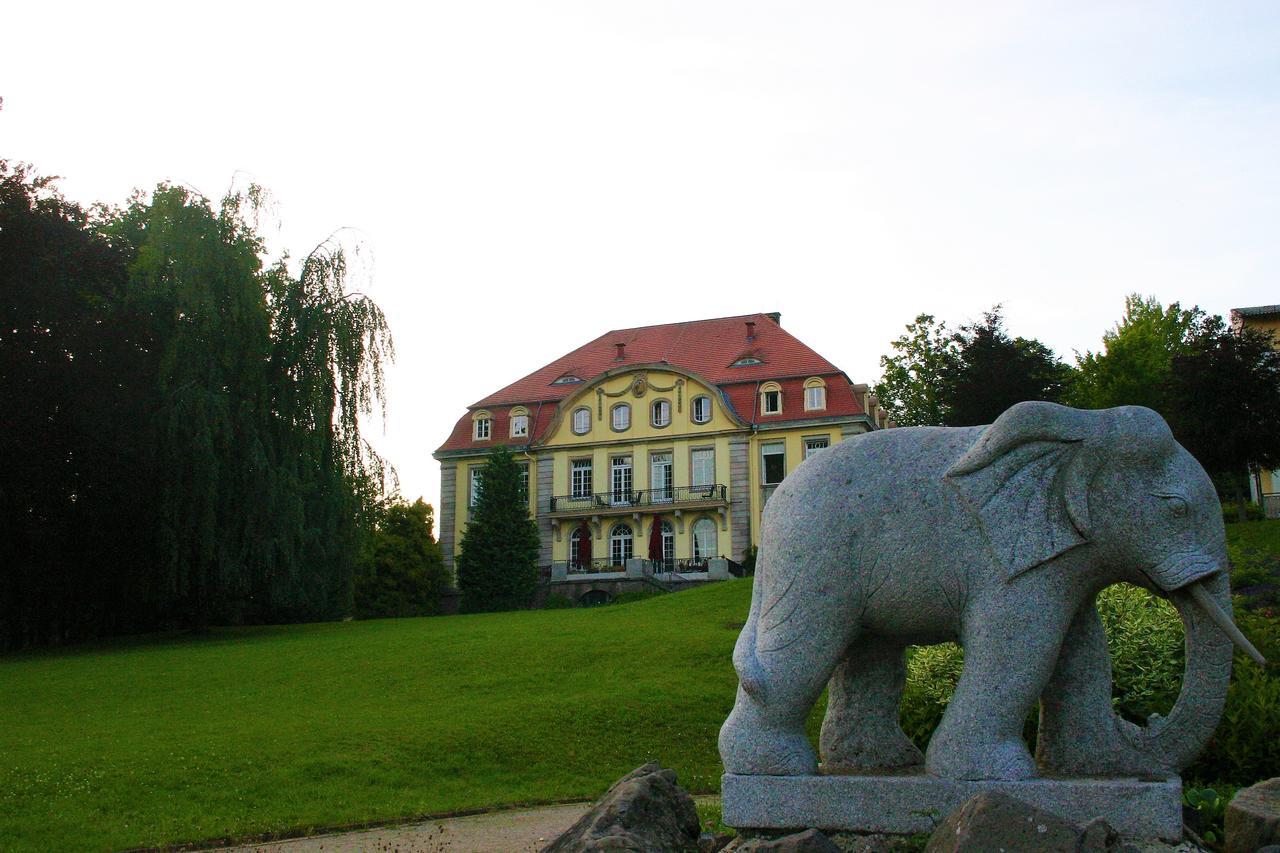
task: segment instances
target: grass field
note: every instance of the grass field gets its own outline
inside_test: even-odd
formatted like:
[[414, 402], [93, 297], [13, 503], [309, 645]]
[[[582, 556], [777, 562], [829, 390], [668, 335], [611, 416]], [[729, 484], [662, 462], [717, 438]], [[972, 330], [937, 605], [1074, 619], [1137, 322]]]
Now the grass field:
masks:
[[[205, 637], [153, 637], [0, 660], [0, 850], [120, 849], [333, 827], [511, 804], [595, 797], [618, 776], [649, 759], [676, 768], [683, 785], [697, 792], [718, 791], [717, 730], [732, 705], [736, 683], [730, 653], [750, 603], [750, 581], [733, 581], [623, 606], [469, 616], [218, 630]], [[1232, 551], [1280, 554], [1280, 522], [1229, 525]]]
[[0, 849], [120, 849], [368, 822], [512, 803], [595, 797], [618, 776], [649, 759], [677, 769], [683, 785], [704, 792], [719, 790], [716, 734], [733, 701], [736, 680], [729, 659], [749, 605], [750, 581], [735, 581], [619, 607], [214, 631], [205, 638], [146, 639], [4, 660], [0, 665]]

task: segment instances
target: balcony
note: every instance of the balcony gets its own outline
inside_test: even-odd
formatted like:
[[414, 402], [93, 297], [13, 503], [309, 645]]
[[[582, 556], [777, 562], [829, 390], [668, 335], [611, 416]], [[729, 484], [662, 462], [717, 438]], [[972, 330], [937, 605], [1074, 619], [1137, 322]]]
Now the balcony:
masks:
[[663, 581], [700, 580], [718, 580], [742, 575], [741, 566], [721, 556], [697, 558], [691, 557], [662, 560], [650, 560], [637, 557], [627, 558], [621, 565], [613, 564], [611, 560], [604, 558], [593, 559], [589, 561], [554, 561], [547, 576], [551, 583], [561, 583], [578, 581], [635, 579], [652, 578]]
[[578, 517], [586, 515], [612, 515], [633, 513], [639, 511], [661, 511], [673, 508], [687, 509], [723, 507], [728, 505], [727, 486], [719, 484], [640, 490], [624, 492], [615, 491], [591, 494], [554, 496], [549, 499], [549, 511], [552, 518]]

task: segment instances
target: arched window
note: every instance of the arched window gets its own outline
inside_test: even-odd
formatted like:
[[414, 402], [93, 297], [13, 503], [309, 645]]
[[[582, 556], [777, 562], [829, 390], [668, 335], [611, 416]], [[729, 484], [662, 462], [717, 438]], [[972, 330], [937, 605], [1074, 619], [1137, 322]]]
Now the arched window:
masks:
[[691, 402], [691, 414], [693, 422], [697, 424], [704, 424], [709, 422], [712, 417], [712, 402], [710, 397], [705, 395], [701, 395], [693, 398]]
[[610, 561], [612, 566], [625, 566], [626, 561], [633, 557], [633, 533], [631, 527], [625, 524], [617, 524], [612, 529], [610, 535]]
[[717, 555], [717, 533], [715, 524], [711, 519], [703, 518], [695, 522], [693, 526], [693, 557], [696, 562], [702, 562]]
[[812, 377], [804, 382], [804, 409], [807, 411], [826, 410], [826, 384], [824, 380], [818, 377]]
[[516, 407], [510, 411], [510, 437], [527, 437], [529, 430], [529, 420], [527, 410], [522, 407]]
[[611, 423], [613, 431], [625, 431], [629, 429], [631, 417], [631, 408], [629, 404], [625, 403], [621, 403], [612, 407], [611, 414]]
[[571, 571], [590, 571], [590, 564], [583, 558], [586, 556], [582, 547], [583, 538], [591, 535], [579, 525], [571, 534], [569, 544], [569, 567]]
[[675, 538], [673, 525], [670, 521], [664, 520], [660, 522], [661, 552], [661, 558], [663, 571], [672, 571], [674, 567], [675, 551]]
[[775, 382], [768, 382], [760, 387], [760, 410], [763, 415], [781, 414], [782, 410], [782, 393], [781, 386]]
[[581, 407], [574, 410], [572, 417], [572, 429], [575, 434], [582, 435], [590, 431], [591, 423], [591, 411], [586, 407]]
[[668, 426], [671, 422], [671, 404], [669, 400], [663, 399], [653, 400], [651, 408], [651, 422], [654, 427], [661, 428]]

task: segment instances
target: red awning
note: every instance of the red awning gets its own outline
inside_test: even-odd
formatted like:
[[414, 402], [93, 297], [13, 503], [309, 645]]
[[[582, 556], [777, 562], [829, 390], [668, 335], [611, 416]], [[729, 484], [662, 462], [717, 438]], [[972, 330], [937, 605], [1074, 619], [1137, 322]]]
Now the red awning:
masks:
[[648, 546], [648, 559], [656, 561], [663, 560], [661, 527], [662, 521], [661, 516], [655, 516], [653, 520]]
[[589, 525], [585, 520], [579, 527], [578, 565], [583, 566], [591, 565], [592, 560], [592, 533]]

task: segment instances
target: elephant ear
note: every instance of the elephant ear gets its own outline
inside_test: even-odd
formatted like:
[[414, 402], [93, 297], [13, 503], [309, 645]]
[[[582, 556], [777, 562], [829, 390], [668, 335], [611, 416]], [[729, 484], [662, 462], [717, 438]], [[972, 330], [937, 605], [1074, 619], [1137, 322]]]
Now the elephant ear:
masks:
[[986, 536], [994, 554], [1009, 580], [1089, 540], [1088, 485], [1096, 466], [1089, 463], [1096, 454], [1094, 438], [1099, 434], [1099, 415], [1044, 402], [1024, 402], [1011, 407], [983, 432], [978, 441], [948, 469], [944, 478], [952, 484]]

